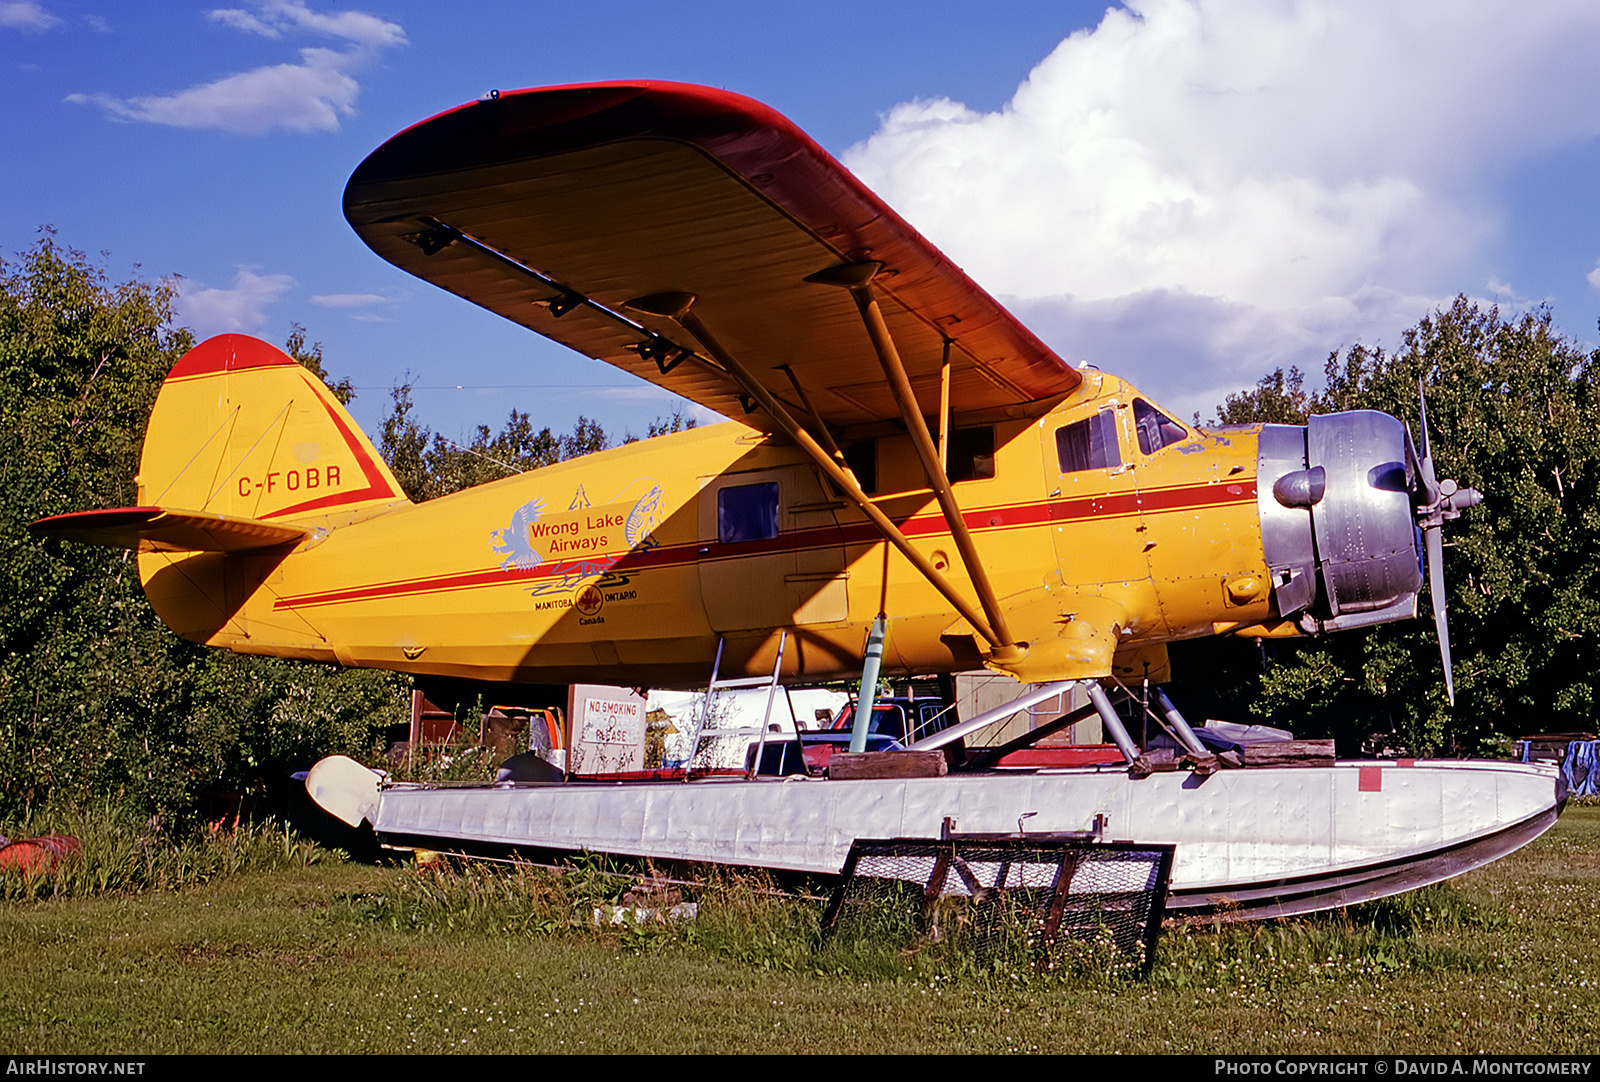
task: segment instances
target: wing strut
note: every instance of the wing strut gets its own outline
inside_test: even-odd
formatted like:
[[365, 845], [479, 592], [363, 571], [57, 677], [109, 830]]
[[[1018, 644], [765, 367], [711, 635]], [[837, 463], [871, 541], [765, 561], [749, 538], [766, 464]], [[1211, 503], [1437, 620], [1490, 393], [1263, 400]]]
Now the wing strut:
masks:
[[627, 301], [626, 308], [672, 320], [698, 340], [710, 355], [777, 424], [867, 516], [885, 538], [933, 585], [990, 645], [997, 660], [1010, 660], [1021, 652], [1007, 636], [1003, 641], [983, 613], [975, 609], [864, 493], [852, 473], [841, 466], [765, 387], [760, 384], [722, 345], [691, 308], [697, 296], [691, 293], [662, 293]]
[[[848, 289], [859, 310], [922, 465], [929, 488], [934, 492], [968, 575], [994, 631], [997, 662], [1022, 655], [1011, 634], [986, 569], [981, 560], [942, 463], [947, 449], [936, 446], [916, 401], [911, 384], [874, 293], [872, 281], [883, 265], [874, 261], [841, 264], [809, 276], [806, 281]], [[941, 417], [941, 433], [945, 432], [947, 422]], [[949, 370], [947, 349], [945, 372]]]

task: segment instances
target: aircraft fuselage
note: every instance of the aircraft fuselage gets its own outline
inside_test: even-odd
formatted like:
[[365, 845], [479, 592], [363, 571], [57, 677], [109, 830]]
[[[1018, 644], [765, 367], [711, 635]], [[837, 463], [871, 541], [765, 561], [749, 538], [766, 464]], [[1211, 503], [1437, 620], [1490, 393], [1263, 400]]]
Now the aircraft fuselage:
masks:
[[[858, 673], [865, 631], [880, 610], [890, 618], [886, 665], [892, 672], [951, 672], [983, 665], [982, 644], [943, 599], [794, 446], [735, 424], [719, 424], [627, 445], [370, 518], [314, 537], [290, 553], [144, 553], [140, 563], [162, 617], [188, 636], [232, 649], [491, 681], [549, 682], [592, 679], [688, 687], [708, 677], [719, 635], [726, 641], [725, 667], [770, 671], [779, 627], [792, 630], [785, 674], [823, 680]], [[1165, 418], [1167, 445], [1144, 453], [1136, 426], [1146, 399], [1115, 377], [1092, 372], [1073, 395], [1037, 416], [958, 424], [950, 449], [954, 486], [998, 596], [1038, 664], [1028, 678], [1090, 676], [1111, 640], [1130, 675], [1163, 663], [1160, 644], [1269, 620], [1274, 616], [1257, 506], [1257, 430], [1198, 431]], [[853, 442], [847, 452], [870, 495], [941, 571], [954, 562], [949, 529], [925, 486], [907, 436], [890, 433]], [[224, 580], [232, 615], [212, 629], [183, 610], [187, 593], [159, 586], [185, 567], [185, 581]], [[1116, 623], [1116, 639], [1088, 634], [1109, 619]]]

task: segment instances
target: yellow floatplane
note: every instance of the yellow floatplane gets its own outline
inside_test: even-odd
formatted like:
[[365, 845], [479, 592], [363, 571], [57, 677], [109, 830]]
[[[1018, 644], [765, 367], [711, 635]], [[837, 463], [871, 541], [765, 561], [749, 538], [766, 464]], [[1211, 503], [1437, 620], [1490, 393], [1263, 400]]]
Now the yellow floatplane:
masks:
[[[1167, 643], [1209, 635], [1306, 636], [1415, 616], [1425, 552], [1443, 641], [1439, 529], [1479, 497], [1435, 476], [1425, 426], [1420, 454], [1400, 421], [1372, 411], [1314, 417], [1308, 425], [1195, 429], [1114, 375], [1065, 363], [803, 133], [775, 112], [733, 93], [646, 82], [495, 93], [399, 133], [359, 166], [345, 192], [345, 214], [364, 242], [397, 267], [735, 420], [639, 442], [413, 506], [343, 407], [304, 369], [265, 342], [230, 334], [201, 343], [170, 372], [148, 426], [135, 507], [62, 516], [35, 525], [45, 535], [135, 547], [148, 599], [179, 635], [236, 651], [483, 681], [696, 687], [712, 669], [797, 683], [859, 675], [868, 634], [885, 626], [884, 672], [923, 675], [989, 668], [1050, 695], [1072, 681], [1165, 677]], [[359, 813], [387, 838], [432, 837], [837, 872], [855, 836], [936, 835], [947, 819], [966, 831], [1091, 831], [1177, 845], [1172, 904], [1288, 913], [1406, 889], [1503, 855], [1553, 823], [1564, 793], [1551, 770], [1513, 765], [1408, 763], [1145, 773], [1122, 763], [1077, 768], [973, 771], [923, 778], [749, 780], [625, 787], [530, 783], [448, 793], [360, 782]], [[1197, 763], [1209, 754], [1174, 711], [1174, 736]], [[1101, 714], [1128, 761], [1139, 757], [1112, 713]], [[965, 724], [922, 742], [933, 748], [971, 731]]]

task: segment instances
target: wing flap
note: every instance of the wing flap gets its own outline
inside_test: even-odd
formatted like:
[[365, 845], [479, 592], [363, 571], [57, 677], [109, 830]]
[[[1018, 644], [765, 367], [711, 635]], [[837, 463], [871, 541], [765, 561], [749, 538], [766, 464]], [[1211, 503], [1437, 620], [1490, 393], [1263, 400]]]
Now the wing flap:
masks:
[[35, 536], [144, 551], [166, 551], [239, 552], [276, 547], [298, 542], [308, 534], [302, 529], [257, 520], [204, 512], [170, 510], [158, 507], [130, 507], [70, 513], [34, 521], [28, 528]]
[[673, 322], [626, 309], [630, 299], [669, 291], [696, 294], [696, 313], [773, 394], [794, 401], [784, 366], [794, 371], [829, 424], [844, 426], [898, 418], [885, 396], [832, 392], [861, 382], [878, 364], [853, 303], [843, 291], [803, 282], [804, 277], [837, 263], [869, 257], [886, 265], [877, 283], [884, 312], [926, 413], [937, 410], [938, 371], [950, 340], [953, 400], [970, 413], [1057, 398], [1078, 385], [1079, 376], [816, 144], [774, 111], [735, 94], [678, 84], [646, 83], [567, 87], [515, 92], [453, 110], [403, 132], [373, 153], [354, 173], [345, 193], [345, 214], [365, 242], [391, 263], [529, 328], [734, 418], [744, 416], [738, 387], [722, 374], [694, 362], [669, 368], [641, 348], [657, 334], [683, 347], [695, 346]]

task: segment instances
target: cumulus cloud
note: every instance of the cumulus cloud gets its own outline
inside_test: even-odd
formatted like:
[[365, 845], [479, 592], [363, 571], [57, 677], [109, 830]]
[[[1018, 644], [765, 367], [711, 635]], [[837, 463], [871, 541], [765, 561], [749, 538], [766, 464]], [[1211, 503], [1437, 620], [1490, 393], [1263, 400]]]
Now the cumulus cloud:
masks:
[[1506, 171], [1535, 154], [1600, 134], [1600, 71], [1590, 59], [1600, 44], [1600, 9], [1584, 0], [1537, 5], [1420, 0], [1399, 6], [1379, 0], [1134, 0], [1059, 44], [998, 112], [981, 113], [949, 100], [905, 102], [884, 117], [879, 132], [844, 154], [847, 165], [1070, 359], [1085, 359], [1133, 377], [1179, 406], [1207, 412], [1220, 397], [1281, 362], [1316, 368], [1329, 350], [1360, 338], [1393, 340], [1404, 327], [1484, 273], [1473, 261], [1495, 237], [1499, 222], [1492, 186]]
[[0, 0], [0, 28], [21, 30], [27, 32], [42, 32], [48, 30], [61, 23], [60, 19], [52, 14], [34, 0]]
[[1590, 271], [1586, 276], [1586, 281], [1595, 289], [1600, 290], [1600, 261], [1597, 261], [1595, 268]]
[[369, 65], [383, 49], [407, 43], [401, 26], [355, 10], [334, 14], [317, 13], [298, 0], [268, 0], [253, 11], [220, 8], [209, 13], [214, 22], [277, 41], [297, 31], [345, 40], [344, 48], [307, 47], [299, 50], [299, 62], [264, 66], [170, 94], [126, 98], [108, 94], [72, 94], [66, 101], [98, 106], [115, 119], [187, 128], [217, 129], [242, 134], [260, 134], [276, 128], [298, 132], [338, 130], [341, 116], [352, 115], [360, 86], [352, 74]]
[[202, 339], [218, 333], [255, 331], [266, 323], [265, 309], [297, 283], [287, 274], [260, 274], [241, 266], [237, 271], [232, 289], [208, 287], [187, 280], [181, 281], [175, 308], [180, 319]]
[[299, 29], [345, 39], [361, 46], [377, 48], [406, 44], [406, 39], [402, 27], [366, 13], [353, 11], [330, 14], [313, 12], [301, 0], [270, 0], [259, 5], [255, 13], [239, 9], [218, 9], [207, 13], [212, 20], [276, 40], [288, 32]]

